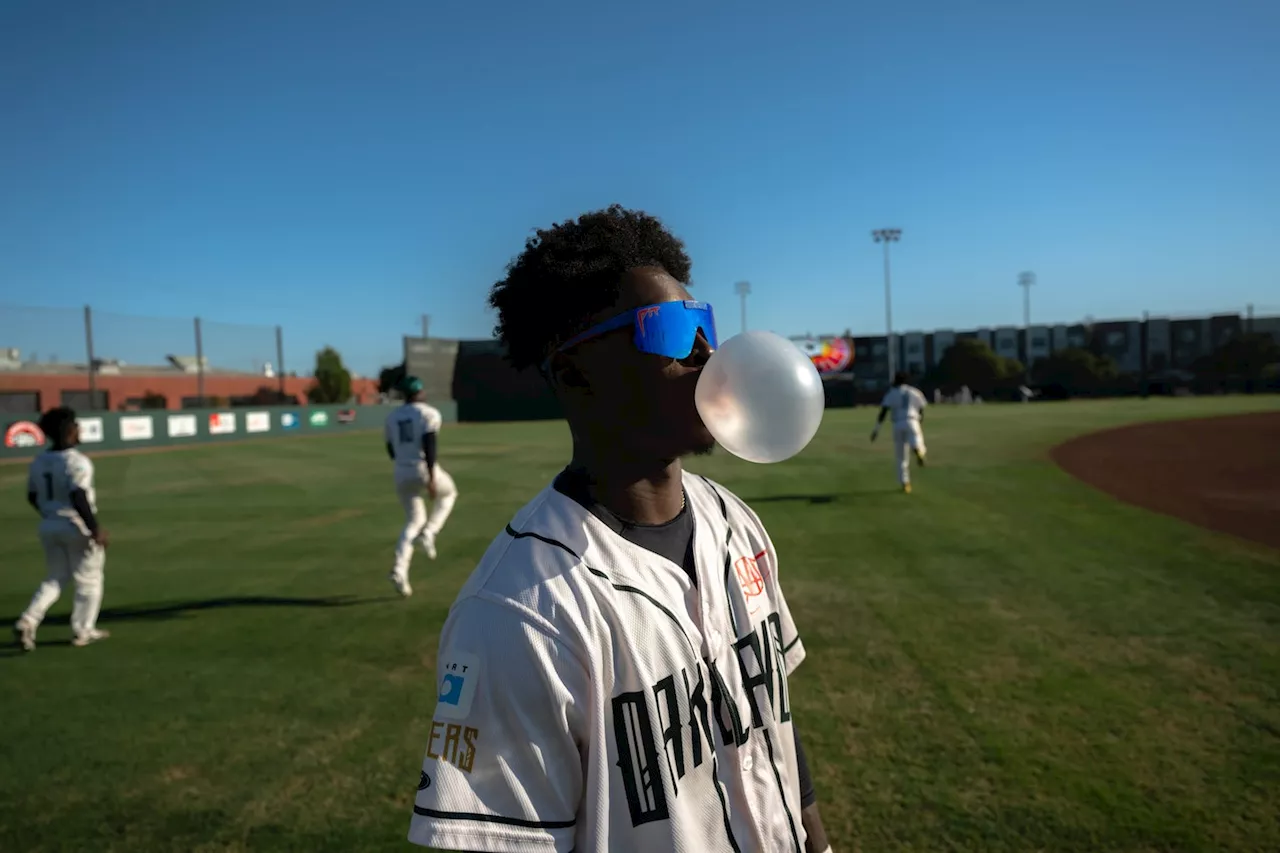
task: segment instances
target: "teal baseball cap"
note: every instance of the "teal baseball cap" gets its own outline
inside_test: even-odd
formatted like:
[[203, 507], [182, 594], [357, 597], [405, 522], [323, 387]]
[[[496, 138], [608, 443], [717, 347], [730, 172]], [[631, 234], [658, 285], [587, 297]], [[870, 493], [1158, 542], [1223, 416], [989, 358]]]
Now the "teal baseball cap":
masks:
[[417, 376], [406, 376], [401, 383], [401, 389], [406, 396], [416, 395], [422, 391], [424, 387], [422, 382]]

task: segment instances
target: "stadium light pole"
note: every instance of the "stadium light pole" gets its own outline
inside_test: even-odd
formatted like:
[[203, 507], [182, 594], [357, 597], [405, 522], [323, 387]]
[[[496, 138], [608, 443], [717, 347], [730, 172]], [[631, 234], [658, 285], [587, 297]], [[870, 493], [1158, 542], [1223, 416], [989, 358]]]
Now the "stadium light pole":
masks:
[[1027, 271], [1019, 274], [1018, 279], [1018, 285], [1024, 289], [1024, 329], [1029, 330], [1030, 322], [1030, 295], [1031, 287], [1035, 285], [1036, 279], [1035, 273]]
[[747, 297], [751, 292], [751, 286], [749, 282], [745, 281], [740, 281], [735, 284], [735, 292], [740, 297], [741, 307], [741, 332], [747, 331]]
[[890, 243], [899, 241], [903, 230], [898, 228], [873, 229], [872, 234], [874, 242], [884, 244], [884, 269], [885, 301], [888, 377], [888, 384], [892, 385], [893, 377], [896, 369], [893, 337], [891, 303]]
[[1030, 333], [1030, 292], [1036, 281], [1035, 272], [1025, 271], [1018, 275], [1018, 283], [1024, 293], [1023, 308], [1024, 332], [1023, 336], [1024, 344], [1024, 383], [1029, 384], [1031, 377], [1030, 373], [1031, 359], [1030, 348], [1031, 344]]

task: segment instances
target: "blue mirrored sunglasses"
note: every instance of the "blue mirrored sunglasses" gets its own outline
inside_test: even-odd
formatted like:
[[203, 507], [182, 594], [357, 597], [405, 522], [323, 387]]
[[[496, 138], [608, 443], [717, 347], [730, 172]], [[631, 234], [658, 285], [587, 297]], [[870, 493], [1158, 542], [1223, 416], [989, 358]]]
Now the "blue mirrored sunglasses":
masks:
[[[575, 336], [558, 347], [555, 352], [561, 352], [588, 340], [628, 326], [634, 327], [634, 344], [638, 351], [683, 360], [692, 353], [699, 329], [713, 350], [718, 346], [713, 310], [709, 304], [691, 300], [682, 300], [649, 305], [624, 312], [598, 324]], [[544, 373], [551, 362], [549, 357], [543, 364]]]

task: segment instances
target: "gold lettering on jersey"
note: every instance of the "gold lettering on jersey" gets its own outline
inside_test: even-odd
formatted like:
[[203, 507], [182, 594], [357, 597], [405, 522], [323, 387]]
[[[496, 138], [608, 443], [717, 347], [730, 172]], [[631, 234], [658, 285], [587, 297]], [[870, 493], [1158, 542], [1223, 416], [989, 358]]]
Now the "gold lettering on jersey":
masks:
[[657, 681], [649, 691], [631, 691], [612, 698], [613, 727], [618, 769], [634, 826], [670, 818], [669, 800], [679, 796], [681, 779], [713, 758], [716, 743], [735, 750], [749, 742], [753, 731], [766, 727], [768, 717], [783, 725], [791, 720], [781, 619], [773, 612], [733, 644], [742, 684], [740, 695], [733, 695], [717, 660], [705, 659]]
[[[453, 723], [448, 724], [433, 720], [431, 727], [426, 754], [428, 758], [452, 764], [464, 772], [470, 773], [473, 769], [479, 732], [477, 728]], [[439, 751], [436, 750], [437, 740], [441, 741]]]

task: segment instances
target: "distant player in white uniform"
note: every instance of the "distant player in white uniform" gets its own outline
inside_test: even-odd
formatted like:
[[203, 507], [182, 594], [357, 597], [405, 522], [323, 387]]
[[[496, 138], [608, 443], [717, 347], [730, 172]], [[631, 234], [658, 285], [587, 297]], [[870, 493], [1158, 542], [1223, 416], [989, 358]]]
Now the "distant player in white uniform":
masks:
[[[396, 549], [394, 566], [389, 578], [400, 594], [407, 597], [413, 593], [408, 576], [415, 541], [419, 542], [430, 559], [437, 558], [436, 538], [446, 523], [458, 496], [453, 478], [437, 463], [437, 435], [442, 425], [442, 417], [439, 411], [424, 402], [423, 384], [415, 377], [406, 377], [401, 386], [406, 402], [388, 415], [385, 426], [386, 451], [394, 464], [395, 489], [405, 512], [405, 524]], [[431, 501], [429, 509], [423, 493]]]
[[911, 493], [909, 451], [914, 455], [921, 466], [925, 465], [926, 451], [922, 430], [922, 423], [924, 411], [928, 404], [922, 392], [910, 385], [906, 373], [898, 372], [894, 376], [893, 385], [883, 399], [876, 423], [870, 438], [875, 440], [886, 415], [892, 414], [893, 436], [896, 464], [900, 486], [904, 492]]
[[435, 706], [409, 832], [415, 844], [457, 851], [812, 853], [829, 850], [793, 717], [788, 678], [806, 655], [779, 582], [779, 558], [757, 515], [726, 488], [682, 470], [681, 456], [708, 451], [715, 444], [694, 406], [694, 387], [716, 341], [711, 307], [691, 300], [683, 285], [691, 266], [682, 244], [649, 215], [615, 207], [539, 231], [489, 297], [499, 314], [498, 333], [516, 368], [540, 367], [562, 403], [574, 442], [571, 462], [498, 535], [454, 603], [439, 642]]
[[75, 596], [71, 620], [73, 646], [82, 647], [106, 638], [109, 633], [96, 627], [103, 594], [103, 574], [108, 533], [98, 524], [93, 466], [90, 460], [75, 448], [79, 441], [79, 429], [74, 410], [60, 406], [44, 414], [39, 423], [50, 446], [30, 463], [27, 490], [28, 501], [40, 515], [39, 536], [46, 556], [47, 576], [34, 595], [28, 607], [13, 627], [15, 637], [24, 650], [31, 651], [36, 648], [36, 632], [51, 606], [59, 599], [63, 587], [75, 581]]

